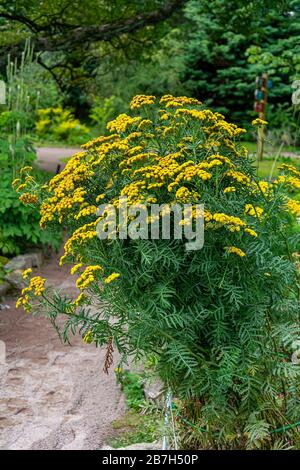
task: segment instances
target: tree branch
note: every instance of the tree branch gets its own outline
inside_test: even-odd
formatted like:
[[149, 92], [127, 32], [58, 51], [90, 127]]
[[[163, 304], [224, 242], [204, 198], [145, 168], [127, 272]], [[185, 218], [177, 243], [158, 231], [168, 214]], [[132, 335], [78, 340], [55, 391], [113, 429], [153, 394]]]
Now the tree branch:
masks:
[[26, 25], [31, 31], [35, 33], [35, 49], [38, 51], [46, 51], [51, 52], [68, 50], [78, 46], [87, 46], [94, 42], [101, 41], [109, 41], [113, 38], [128, 33], [132, 33], [146, 26], [155, 25], [171, 16], [174, 11], [179, 9], [188, 0], [169, 0], [159, 9], [149, 12], [139, 14], [132, 18], [125, 19], [114, 23], [109, 23], [101, 25], [93, 25], [75, 26], [58, 24], [58, 31], [55, 31], [55, 26], [50, 20], [47, 31], [47, 25], [39, 25], [32, 20], [21, 15], [0, 12], [0, 17]]

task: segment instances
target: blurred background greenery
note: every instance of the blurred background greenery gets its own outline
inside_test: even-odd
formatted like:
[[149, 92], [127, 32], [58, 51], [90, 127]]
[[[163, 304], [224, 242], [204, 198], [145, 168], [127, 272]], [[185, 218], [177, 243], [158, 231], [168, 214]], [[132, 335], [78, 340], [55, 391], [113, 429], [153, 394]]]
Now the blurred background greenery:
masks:
[[[34, 45], [36, 60], [23, 72], [31, 96], [39, 95], [39, 109], [65, 107], [86, 125], [80, 130], [78, 121], [71, 123], [73, 115], [60, 113], [58, 126], [48, 127], [38, 123], [37, 134], [40, 138], [73, 142], [89, 129], [95, 128], [96, 133], [104, 133], [106, 121], [117, 114], [127, 110], [127, 103], [132, 96], [140, 93], [160, 95], [166, 93], [192, 95], [246, 127], [255, 115], [253, 109], [255, 78], [258, 73], [268, 72], [273, 81], [273, 87], [269, 96], [268, 117], [271, 129], [275, 128], [289, 143], [298, 143], [295, 114], [291, 101], [292, 82], [300, 76], [300, 5], [298, 0], [255, 0], [248, 2], [237, 0], [176, 0], [88, 0], [84, 2], [64, 0], [0, 0], [0, 73], [5, 80], [8, 52], [12, 61], [21, 56], [26, 38], [30, 38]], [[37, 122], [42, 120], [38, 114], [34, 117]]]
[[[7, 203], [0, 208], [0, 253], [8, 254], [22, 250], [24, 243], [40, 243], [41, 239], [36, 220], [23, 206], [22, 217], [32, 220], [34, 227], [28, 225], [25, 234], [14, 224], [21, 214], [13, 212], [21, 206], [11, 184], [22, 165], [34, 162], [36, 147], [67, 146], [77, 147], [92, 138], [106, 133], [106, 123], [122, 112], [127, 112], [130, 99], [137, 94], [166, 94], [194, 96], [210, 107], [224, 114], [227, 119], [245, 127], [248, 131], [244, 138], [250, 154], [256, 154], [256, 135], [250, 123], [257, 115], [253, 108], [256, 75], [267, 72], [274, 85], [269, 92], [267, 112], [268, 127], [264, 159], [259, 165], [259, 173], [268, 179], [275, 174], [281, 160], [299, 162], [299, 105], [292, 104], [293, 83], [300, 78], [300, 4], [298, 0], [230, 0], [96, 0], [0, 0], [0, 78], [7, 84], [7, 103], [0, 106], [0, 167], [3, 177], [0, 181], [0, 194], [5, 196]], [[46, 179], [50, 176], [42, 173], [41, 177]]]

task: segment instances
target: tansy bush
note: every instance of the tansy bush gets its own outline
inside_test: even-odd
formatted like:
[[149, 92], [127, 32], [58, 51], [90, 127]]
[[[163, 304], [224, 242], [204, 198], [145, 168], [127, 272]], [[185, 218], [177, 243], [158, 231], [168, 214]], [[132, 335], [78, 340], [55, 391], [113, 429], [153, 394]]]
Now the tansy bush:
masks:
[[[270, 183], [259, 179], [245, 148], [239, 144], [239, 137], [244, 131], [193, 98], [164, 96], [160, 99], [141, 95], [131, 101], [131, 115], [123, 114], [108, 124], [110, 134], [87, 143], [47, 185], [39, 187], [27, 179], [24, 202], [34, 198], [40, 209], [42, 228], [64, 226], [69, 235], [61, 262], [72, 264], [71, 273], [77, 277], [78, 299], [63, 298], [40, 278], [32, 277], [17, 303], [29, 311], [43, 310], [65, 340], [78, 329], [84, 339], [99, 346], [107, 344], [106, 369], [111, 365], [113, 348], [117, 348], [124, 357], [155, 358], [156, 369], [167, 389], [171, 389], [177, 399], [178, 425], [183, 447], [198, 448], [274, 448], [299, 447], [297, 424], [300, 414], [299, 365], [292, 363], [293, 342], [300, 338], [299, 317], [300, 284], [296, 257], [300, 236], [294, 228], [296, 217], [300, 215], [299, 190], [300, 172], [292, 166], [285, 166], [277, 180]], [[96, 228], [102, 216], [96, 215], [98, 204], [109, 203], [118, 208], [121, 196], [127, 198], [127, 204], [204, 203], [205, 239], [202, 250], [186, 251], [185, 240], [98, 238]], [[64, 328], [57, 324], [57, 315], [65, 315]], [[201, 214], [194, 211], [190, 224]]]

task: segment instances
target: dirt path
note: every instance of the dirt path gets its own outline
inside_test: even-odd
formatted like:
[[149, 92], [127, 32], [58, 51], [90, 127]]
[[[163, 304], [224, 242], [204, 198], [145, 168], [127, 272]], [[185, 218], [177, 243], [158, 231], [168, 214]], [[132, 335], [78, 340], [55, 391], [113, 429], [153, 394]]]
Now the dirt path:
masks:
[[[11, 297], [5, 302], [12, 308], [0, 312], [0, 339], [5, 340], [7, 351], [6, 365], [0, 365], [0, 448], [5, 449], [99, 449], [104, 444], [106, 437], [112, 433], [112, 421], [124, 412], [124, 401], [116, 384], [113, 369], [108, 376], [102, 372], [104, 351], [97, 349], [92, 345], [83, 344], [81, 338], [75, 337], [72, 341], [72, 346], [62, 345], [56, 333], [44, 317], [34, 317], [14, 308], [15, 299]], [[77, 291], [67, 269], [58, 268], [56, 259], [45, 264], [41, 272], [54, 285], [75, 296]]]
[[68, 148], [44, 147], [40, 147], [36, 149], [37, 156], [37, 160], [41, 168], [52, 173], [56, 173], [58, 165], [60, 165], [60, 170], [63, 169], [66, 163], [63, 160], [66, 158], [71, 156], [80, 151], [80, 148]]

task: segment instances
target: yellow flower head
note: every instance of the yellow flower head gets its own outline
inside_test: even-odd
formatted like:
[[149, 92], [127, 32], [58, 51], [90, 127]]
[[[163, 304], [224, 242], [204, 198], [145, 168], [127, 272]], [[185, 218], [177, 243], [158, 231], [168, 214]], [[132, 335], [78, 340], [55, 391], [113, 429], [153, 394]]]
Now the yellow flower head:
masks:
[[246, 253], [244, 252], [240, 249], [234, 246], [228, 246], [230, 247], [225, 247], [225, 249], [228, 253], [232, 253], [238, 255], [236, 256], [242, 257], [246, 256]]
[[245, 213], [253, 217], [255, 217], [259, 219], [261, 219], [264, 211], [261, 207], [252, 205], [253, 204], [246, 204], [245, 207]]
[[300, 217], [300, 203], [295, 200], [291, 199], [290, 198], [286, 204], [287, 209], [294, 215], [297, 217]]
[[253, 120], [252, 123], [253, 126], [258, 126], [256, 127], [264, 126], [268, 124], [268, 122], [259, 118], [257, 118]]
[[70, 273], [72, 275], [73, 275], [84, 265], [81, 263], [79, 263], [75, 265], [71, 268]]
[[141, 108], [141, 107], [149, 105], [154, 104], [155, 100], [156, 100], [155, 96], [147, 95], [136, 95], [132, 100], [130, 104], [130, 109], [134, 110], [137, 109]]
[[111, 275], [104, 279], [104, 282], [107, 284], [111, 283], [113, 281], [119, 277], [120, 277], [120, 274], [118, 273], [112, 273]]
[[27, 173], [33, 170], [34, 169], [30, 166], [27, 166], [23, 167], [20, 171], [21, 176], [23, 173]]
[[226, 187], [224, 190], [225, 195], [227, 193], [235, 192], [236, 190], [236, 188], [232, 186], [230, 187]]
[[24, 280], [28, 278], [29, 274], [33, 273], [32, 272], [32, 270], [33, 269], [29, 268], [25, 270], [24, 270], [22, 274], [22, 276]]
[[257, 237], [258, 236], [256, 232], [252, 229], [250, 228], [245, 228], [244, 231], [250, 235], [254, 237]]
[[32, 204], [36, 204], [38, 201], [38, 199], [37, 195], [32, 194], [28, 193], [23, 193], [19, 198], [19, 199], [23, 204], [27, 205]]
[[82, 291], [77, 298], [76, 298], [74, 302], [75, 306], [79, 306], [86, 298], [86, 296]]
[[84, 342], [89, 344], [93, 342], [94, 338], [93, 332], [91, 331], [89, 331], [84, 335], [83, 340]]

